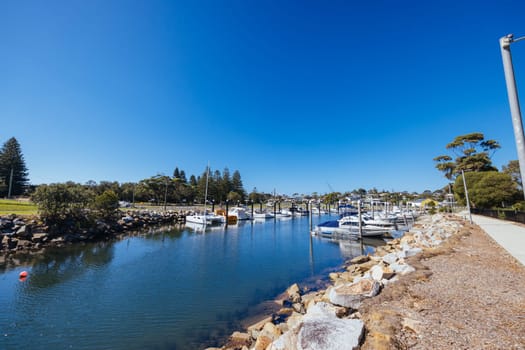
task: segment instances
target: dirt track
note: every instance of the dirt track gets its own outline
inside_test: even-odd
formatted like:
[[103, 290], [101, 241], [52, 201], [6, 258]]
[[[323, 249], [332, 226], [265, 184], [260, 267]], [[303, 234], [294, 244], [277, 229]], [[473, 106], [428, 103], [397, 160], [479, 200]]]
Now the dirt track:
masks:
[[365, 322], [367, 333], [363, 349], [525, 349], [525, 267], [510, 255], [477, 226], [465, 223], [464, 229], [458, 235], [439, 247], [409, 259], [408, 263], [416, 268], [416, 272], [402, 277], [398, 282], [387, 285], [379, 296], [367, 300], [359, 310]]

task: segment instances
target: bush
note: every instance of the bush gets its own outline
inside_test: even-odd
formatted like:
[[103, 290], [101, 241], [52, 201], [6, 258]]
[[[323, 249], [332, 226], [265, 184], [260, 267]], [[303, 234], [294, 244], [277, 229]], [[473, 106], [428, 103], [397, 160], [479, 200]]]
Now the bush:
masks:
[[95, 197], [93, 208], [99, 213], [102, 218], [111, 218], [119, 206], [119, 201], [118, 197], [114, 191], [110, 190], [106, 190], [101, 194]]

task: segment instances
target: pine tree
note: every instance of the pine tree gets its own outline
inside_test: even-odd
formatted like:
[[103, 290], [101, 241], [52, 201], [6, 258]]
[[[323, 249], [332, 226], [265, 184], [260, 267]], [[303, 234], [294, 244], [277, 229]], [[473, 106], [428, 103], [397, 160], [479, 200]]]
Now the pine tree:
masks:
[[240, 172], [237, 170], [233, 173], [232, 180], [232, 190], [240, 195], [241, 195], [242, 199], [244, 199], [246, 195], [241, 178]]
[[181, 182], [186, 184], [188, 182], [186, 176], [185, 171], [183, 170], [180, 171], [180, 176]]
[[[5, 143], [0, 151], [0, 182], [2, 182], [6, 185], [1, 188], [0, 196], [7, 196], [10, 194], [13, 196], [23, 194], [28, 185], [28, 173], [20, 145], [16, 139], [13, 137]], [[9, 194], [9, 187], [11, 187], [11, 191]]]

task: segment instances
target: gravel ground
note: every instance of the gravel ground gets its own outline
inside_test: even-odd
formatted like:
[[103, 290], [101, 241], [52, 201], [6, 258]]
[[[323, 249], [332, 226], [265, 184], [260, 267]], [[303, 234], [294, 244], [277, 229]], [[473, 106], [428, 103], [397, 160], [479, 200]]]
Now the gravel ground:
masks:
[[359, 310], [365, 322], [367, 333], [362, 349], [525, 349], [525, 267], [510, 255], [477, 226], [464, 223], [463, 230], [440, 247], [408, 259], [409, 264], [416, 268], [416, 272], [402, 277], [398, 282], [387, 285], [379, 296], [367, 300]]

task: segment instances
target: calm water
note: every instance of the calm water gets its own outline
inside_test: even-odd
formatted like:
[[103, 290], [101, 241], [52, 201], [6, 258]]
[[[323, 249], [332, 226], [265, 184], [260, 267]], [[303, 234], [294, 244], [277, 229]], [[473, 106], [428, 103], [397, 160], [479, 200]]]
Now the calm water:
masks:
[[[0, 273], [0, 349], [202, 349], [208, 346], [219, 345], [233, 331], [241, 328], [241, 320], [257, 311], [255, 306], [275, 297], [293, 283], [311, 283], [337, 269], [346, 258], [361, 254], [361, 244], [340, 242], [309, 236], [309, 218], [296, 218], [286, 220], [246, 223], [230, 227], [226, 230], [213, 230], [198, 232], [185, 227], [149, 233], [139, 237], [130, 237], [118, 242], [71, 246], [41, 255], [29, 265]], [[24, 282], [17, 280], [21, 270], [29, 271], [29, 278]], [[314, 224], [327, 219], [314, 216]]]

